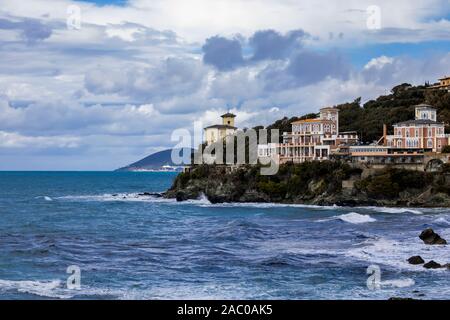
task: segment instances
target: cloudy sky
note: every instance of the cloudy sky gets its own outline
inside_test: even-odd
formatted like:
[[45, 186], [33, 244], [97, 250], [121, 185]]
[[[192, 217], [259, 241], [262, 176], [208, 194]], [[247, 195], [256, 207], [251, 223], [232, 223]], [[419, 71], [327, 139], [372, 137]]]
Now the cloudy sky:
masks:
[[173, 130], [181, 128], [192, 129], [194, 121], [202, 121], [204, 126], [216, 123], [220, 114], [230, 110], [236, 113], [238, 127], [266, 125], [279, 118], [317, 111], [319, 107], [343, 103], [361, 96], [364, 101], [388, 92], [394, 85], [405, 82], [420, 84], [450, 74], [450, 0], [347, 0], [104, 0], [80, 1], [58, 0], [0, 0], [0, 170], [111, 170], [135, 161], [153, 152], [173, 146], [170, 137]]

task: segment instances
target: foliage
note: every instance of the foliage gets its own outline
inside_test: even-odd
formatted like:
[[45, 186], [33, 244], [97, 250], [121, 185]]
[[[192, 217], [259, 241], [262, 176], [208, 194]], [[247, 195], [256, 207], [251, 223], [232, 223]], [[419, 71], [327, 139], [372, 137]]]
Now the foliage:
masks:
[[[340, 132], [353, 131], [357, 131], [362, 141], [367, 143], [378, 140], [382, 136], [383, 123], [388, 126], [388, 133], [392, 134], [392, 125], [396, 123], [409, 120], [414, 118], [414, 110], [415, 106], [422, 103], [426, 103], [432, 105], [437, 108], [439, 121], [443, 121], [446, 125], [446, 132], [450, 132], [450, 93], [444, 90], [431, 90], [423, 86], [414, 87], [406, 83], [393, 87], [390, 95], [383, 95], [374, 100], [370, 100], [361, 106], [361, 98], [358, 98], [352, 102], [341, 104], [336, 106], [340, 111]], [[284, 118], [267, 127], [267, 129], [279, 129], [280, 133], [285, 132], [291, 132], [291, 122], [301, 119], [315, 117], [317, 114], [309, 114], [302, 117]]]
[[367, 193], [369, 197], [376, 199], [393, 199], [399, 196], [399, 192], [409, 189], [422, 189], [433, 182], [433, 175], [429, 173], [409, 170], [392, 168], [388, 168], [379, 172], [378, 174], [370, 176], [360, 181], [356, 185], [356, 187]]

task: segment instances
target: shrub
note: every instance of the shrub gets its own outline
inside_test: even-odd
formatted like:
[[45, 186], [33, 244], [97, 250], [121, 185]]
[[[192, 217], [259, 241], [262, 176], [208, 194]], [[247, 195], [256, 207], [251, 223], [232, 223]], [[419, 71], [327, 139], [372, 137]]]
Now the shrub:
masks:
[[444, 153], [450, 153], [450, 145], [445, 146], [443, 147], [441, 152]]

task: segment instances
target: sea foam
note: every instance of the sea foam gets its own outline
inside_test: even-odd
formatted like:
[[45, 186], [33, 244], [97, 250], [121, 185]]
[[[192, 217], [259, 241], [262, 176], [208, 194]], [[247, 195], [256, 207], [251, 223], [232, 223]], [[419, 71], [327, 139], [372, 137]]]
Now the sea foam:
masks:
[[338, 219], [349, 223], [358, 224], [371, 222], [375, 222], [377, 220], [368, 215], [364, 215], [354, 212], [350, 212], [352, 213], [344, 214], [337, 216]]

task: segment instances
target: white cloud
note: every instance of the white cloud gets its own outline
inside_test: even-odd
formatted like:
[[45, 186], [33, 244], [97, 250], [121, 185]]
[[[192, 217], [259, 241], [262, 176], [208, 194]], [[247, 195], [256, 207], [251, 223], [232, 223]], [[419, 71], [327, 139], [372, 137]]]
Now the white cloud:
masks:
[[[259, 0], [131, 0], [129, 6], [97, 6], [88, 3], [65, 0], [32, 0], [23, 5], [16, 1], [0, 0], [0, 97], [0, 159], [16, 159], [15, 164], [26, 164], [22, 157], [30, 155], [61, 169], [49, 155], [63, 157], [66, 168], [88, 168], [97, 160], [109, 169], [126, 164], [150, 152], [171, 146], [169, 139], [171, 130], [181, 127], [192, 128], [192, 122], [200, 119], [206, 124], [218, 123], [221, 113], [230, 110], [238, 115], [237, 125], [248, 127], [269, 123], [283, 116], [300, 115], [315, 111], [320, 107], [348, 101], [360, 96], [367, 100], [388, 92], [391, 86], [404, 82], [417, 84], [436, 79], [450, 69], [450, 54], [436, 51], [413, 59], [412, 55], [395, 56], [388, 54], [370, 57], [361, 67], [354, 67], [336, 47], [344, 49], [384, 42], [414, 42], [449, 39], [450, 23], [444, 18], [450, 11], [447, 0], [396, 1], [378, 0], [382, 13], [382, 30], [368, 31], [366, 25], [366, 9], [373, 1], [283, 0], [279, 1]], [[203, 62], [202, 47], [207, 39], [216, 35], [237, 40], [242, 46], [242, 60], [221, 72]], [[72, 3], [82, 8], [82, 30], [66, 29], [67, 7]], [[256, 31], [273, 29], [280, 33], [266, 32], [256, 48], [250, 39]], [[289, 31], [300, 29], [308, 33], [289, 42]], [[27, 27], [31, 20], [40, 32], [32, 33]]]

